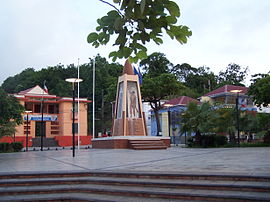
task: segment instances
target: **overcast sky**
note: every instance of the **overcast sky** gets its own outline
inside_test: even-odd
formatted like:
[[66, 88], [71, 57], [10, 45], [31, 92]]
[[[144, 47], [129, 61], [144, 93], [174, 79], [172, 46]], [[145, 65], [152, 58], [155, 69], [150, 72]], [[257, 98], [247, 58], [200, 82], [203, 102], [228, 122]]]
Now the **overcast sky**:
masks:
[[[19, 73], [23, 70], [30, 67], [38, 70], [45, 67], [56, 65], [60, 63], [66, 65], [73, 63], [77, 64], [80, 57], [80, 63], [85, 63], [89, 61], [88, 57], [92, 57], [99, 53], [106, 58], [109, 52], [114, 48], [110, 45], [96, 49], [89, 45], [86, 40], [87, 36], [90, 32], [94, 31], [97, 24], [96, 19], [106, 14], [112, 8], [96, 0], [0, 0], [0, 62], [1, 67], [0, 84], [7, 78]], [[270, 72], [270, 0], [175, 0], [180, 7], [182, 16], [179, 21], [179, 24], [187, 25], [192, 30], [193, 34], [186, 45], [181, 45], [177, 42], [165, 37], [164, 44], [159, 46], [155, 45], [149, 45], [149, 53], [156, 51], [165, 53], [168, 59], [174, 64], [188, 63], [195, 67], [203, 66], [208, 66], [216, 73], [225, 68], [230, 63], [236, 63], [244, 67], [248, 66], [250, 70], [250, 74]]]

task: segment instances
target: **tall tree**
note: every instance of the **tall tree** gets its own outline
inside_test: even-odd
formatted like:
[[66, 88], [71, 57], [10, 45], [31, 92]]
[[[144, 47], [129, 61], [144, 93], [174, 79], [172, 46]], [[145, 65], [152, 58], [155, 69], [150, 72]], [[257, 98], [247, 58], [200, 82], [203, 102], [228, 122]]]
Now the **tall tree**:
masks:
[[189, 75], [194, 74], [197, 72], [197, 69], [193, 67], [189, 64], [185, 63], [182, 64], [178, 64], [173, 67], [171, 71], [174, 75], [175, 74], [179, 81], [184, 83], [186, 82]]
[[254, 97], [253, 98], [253, 99], [256, 105], [260, 107], [263, 106], [267, 107], [270, 103], [270, 75], [266, 76], [264, 76], [261, 78], [256, 79], [251, 85], [249, 88], [248, 94]]
[[159, 115], [158, 111], [162, 108], [161, 101], [170, 95], [175, 95], [179, 93], [184, 87], [181, 83], [179, 83], [174, 75], [170, 74], [162, 74], [158, 76], [152, 77], [152, 76], [148, 74], [144, 76], [142, 88], [141, 89], [142, 97], [145, 102], [149, 102], [151, 107], [153, 110], [155, 115], [157, 127], [157, 134], [158, 136], [160, 131], [161, 133], [161, 128], [160, 124]]
[[243, 68], [239, 65], [234, 63], [232, 63], [227, 66], [225, 71], [220, 71], [218, 77], [219, 86], [226, 85], [226, 84], [237, 85], [243, 85], [243, 83], [247, 75], [248, 69], [248, 67]]
[[215, 126], [215, 132], [229, 135], [230, 142], [234, 144], [236, 143], [235, 135], [236, 127], [235, 128], [236, 123], [235, 114], [235, 110], [230, 108], [220, 108], [216, 110], [218, 117], [214, 120]]
[[100, 45], [105, 45], [109, 42], [112, 35], [117, 35], [115, 42], [114, 40], [114, 45], [118, 46], [118, 50], [110, 53], [108, 57], [112, 57], [114, 62], [118, 58], [130, 58], [130, 60], [136, 62], [140, 59], [143, 59], [147, 57], [147, 49], [144, 44], [152, 41], [159, 45], [163, 43], [162, 36], [163, 32], [170, 36], [171, 39], [175, 39], [182, 44], [187, 42], [187, 38], [191, 36], [192, 33], [187, 26], [180, 25], [176, 25], [179, 17], [180, 17], [180, 10], [178, 6], [174, 1], [168, 0], [114, 0], [112, 4], [104, 0], [99, 0], [102, 2], [107, 4], [114, 9], [101, 18], [97, 20], [98, 25], [96, 29], [97, 32], [93, 32], [88, 35], [87, 41], [97, 48]]
[[165, 54], [156, 52], [154, 53], [153, 53], [145, 59], [143, 59], [140, 63], [140, 65], [145, 72], [145, 73], [150, 75], [153, 77], [160, 75], [164, 73], [169, 73], [172, 66], [172, 63], [166, 58]]
[[2, 136], [6, 136], [14, 134], [16, 125], [18, 125], [22, 123], [22, 118], [21, 114], [24, 110], [24, 108], [14, 96], [8, 95], [1, 87], [0, 90], [0, 137]]

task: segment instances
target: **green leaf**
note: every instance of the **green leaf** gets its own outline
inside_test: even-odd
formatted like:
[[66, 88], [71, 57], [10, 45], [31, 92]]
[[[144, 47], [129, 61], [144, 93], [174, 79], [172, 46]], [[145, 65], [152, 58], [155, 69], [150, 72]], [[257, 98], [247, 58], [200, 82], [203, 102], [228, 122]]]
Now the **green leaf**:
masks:
[[177, 18], [174, 16], [167, 16], [166, 19], [169, 24], [173, 24], [177, 23]]
[[127, 58], [131, 55], [132, 51], [132, 49], [127, 47], [123, 47], [122, 52], [123, 56], [126, 58]]
[[116, 19], [114, 23], [114, 29], [118, 31], [122, 29], [123, 29], [123, 25], [125, 24], [125, 19], [124, 19], [120, 17], [116, 18]]
[[141, 14], [144, 12], [146, 4], [146, 0], [142, 0], [140, 4], [140, 6]]
[[87, 38], [87, 42], [90, 43], [92, 43], [98, 39], [98, 34], [95, 32], [93, 32], [89, 34]]
[[147, 48], [144, 46], [138, 43], [134, 43], [133, 46], [137, 49], [144, 50], [142, 51], [147, 51]]
[[126, 36], [127, 30], [121, 30], [121, 31], [118, 36], [115, 42], [115, 45], [124, 45], [125, 44], [127, 40]]
[[140, 19], [138, 22], [138, 26], [139, 30], [143, 31], [145, 27], [144, 28], [144, 24]]
[[143, 51], [139, 51], [136, 55], [139, 59], [142, 59], [147, 58], [147, 52], [142, 50]]
[[180, 17], [180, 10], [178, 6], [175, 2], [171, 1], [168, 1], [165, 5], [165, 6], [171, 15], [176, 17]]
[[159, 45], [163, 43], [163, 40], [160, 38], [155, 38], [153, 39], [157, 45]]
[[118, 52], [116, 51], [111, 52], [109, 53], [109, 57], [117, 57], [118, 56]]
[[113, 10], [107, 13], [108, 17], [112, 19], [113, 18], [114, 19], [121, 16], [119, 14], [116, 10]]
[[175, 36], [174, 33], [169, 30], [166, 30], [166, 33], [171, 37], [169, 38], [174, 39]]

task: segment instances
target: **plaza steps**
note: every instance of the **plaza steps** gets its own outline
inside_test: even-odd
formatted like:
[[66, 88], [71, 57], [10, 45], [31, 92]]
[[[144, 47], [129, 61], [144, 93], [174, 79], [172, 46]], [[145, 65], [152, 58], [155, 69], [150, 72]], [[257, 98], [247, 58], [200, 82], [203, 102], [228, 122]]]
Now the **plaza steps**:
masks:
[[156, 139], [152, 140], [129, 140], [129, 148], [136, 150], [151, 150], [158, 149], [156, 150], [161, 149], [167, 149], [167, 147], [162, 140], [159, 140]]
[[[59, 146], [57, 141], [53, 138], [45, 138], [44, 136], [43, 141], [43, 146], [46, 147], [55, 147]], [[41, 137], [35, 137], [37, 138], [32, 138], [32, 147], [41, 147]]]
[[228, 175], [215, 175], [173, 174], [157, 173], [125, 172], [93, 171], [93, 172], [42, 173], [30, 174], [25, 173], [17, 174], [0, 174], [0, 201], [120, 201], [185, 201], [189, 200], [196, 201], [270, 201], [270, 176], [250, 176]]

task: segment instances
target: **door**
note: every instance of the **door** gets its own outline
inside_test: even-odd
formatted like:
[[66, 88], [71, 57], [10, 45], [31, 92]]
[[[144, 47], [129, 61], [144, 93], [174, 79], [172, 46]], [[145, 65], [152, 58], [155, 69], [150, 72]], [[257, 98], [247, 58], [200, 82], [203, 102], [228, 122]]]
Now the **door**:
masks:
[[46, 128], [45, 125], [46, 127], [46, 122], [43, 122], [43, 125], [42, 122], [38, 122], [37, 120], [35, 127], [35, 137], [41, 137], [42, 131], [43, 133], [43, 137], [46, 137]]

